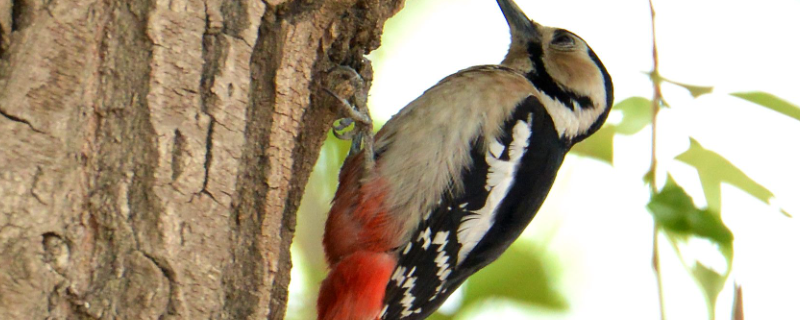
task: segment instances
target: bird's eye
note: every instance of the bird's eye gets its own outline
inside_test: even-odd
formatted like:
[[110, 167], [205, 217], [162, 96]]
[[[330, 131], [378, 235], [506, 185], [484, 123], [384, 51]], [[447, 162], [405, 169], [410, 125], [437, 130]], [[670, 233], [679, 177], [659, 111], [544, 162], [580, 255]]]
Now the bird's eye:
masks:
[[551, 44], [560, 47], [571, 47], [575, 45], [575, 39], [571, 36], [569, 34], [563, 33], [558, 35], [557, 35], [552, 39]]

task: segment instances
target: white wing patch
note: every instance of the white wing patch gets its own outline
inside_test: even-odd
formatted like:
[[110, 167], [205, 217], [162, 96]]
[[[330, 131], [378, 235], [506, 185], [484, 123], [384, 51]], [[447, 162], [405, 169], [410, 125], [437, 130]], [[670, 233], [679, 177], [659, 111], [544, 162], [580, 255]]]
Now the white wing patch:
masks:
[[489, 167], [485, 187], [489, 194], [484, 205], [481, 209], [474, 211], [462, 218], [457, 237], [461, 247], [458, 254], [458, 265], [462, 262], [493, 225], [495, 210], [508, 192], [523, 154], [528, 145], [531, 132], [530, 126], [531, 118], [527, 122], [520, 120], [514, 126], [512, 130], [512, 140], [508, 149], [509, 161], [499, 159], [505, 148], [499, 141], [495, 140], [490, 143], [485, 159]]

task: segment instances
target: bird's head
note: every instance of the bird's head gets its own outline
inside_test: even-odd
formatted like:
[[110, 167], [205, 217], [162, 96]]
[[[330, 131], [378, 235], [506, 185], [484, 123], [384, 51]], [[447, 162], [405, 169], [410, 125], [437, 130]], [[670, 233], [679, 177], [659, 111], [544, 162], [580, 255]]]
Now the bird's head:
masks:
[[[574, 143], [584, 139], [599, 129], [605, 120], [613, 102], [613, 86], [610, 76], [601, 61], [585, 41], [574, 33], [563, 29], [543, 26], [529, 19], [512, 0], [496, 0], [500, 7], [509, 25], [511, 33], [510, 50], [501, 64], [524, 73], [536, 88], [559, 104], [550, 104], [548, 110], [562, 136]], [[564, 110], [556, 109], [555, 105]]]

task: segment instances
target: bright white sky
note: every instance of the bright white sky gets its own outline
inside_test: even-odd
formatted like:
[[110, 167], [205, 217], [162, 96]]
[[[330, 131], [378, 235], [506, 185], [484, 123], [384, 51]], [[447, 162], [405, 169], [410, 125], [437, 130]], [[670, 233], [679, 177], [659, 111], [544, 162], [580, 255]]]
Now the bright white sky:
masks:
[[[777, 195], [777, 202], [796, 217], [791, 219], [735, 188], [723, 186], [723, 219], [735, 234], [734, 280], [743, 285], [746, 319], [800, 319], [800, 146], [800, 123], [726, 95], [731, 92], [761, 90], [800, 104], [800, 63], [797, 36], [800, 26], [800, 0], [727, 1], [715, 0], [656, 0], [661, 73], [667, 78], [686, 83], [715, 86], [715, 94], [694, 100], [682, 89], [665, 85], [664, 93], [672, 108], [660, 114], [659, 150], [661, 181], [667, 169], [701, 206], [705, 203], [695, 170], [670, 159], [687, 149], [689, 134], [705, 147], [721, 154]], [[649, 164], [649, 132], [630, 137], [617, 137], [614, 167], [592, 160], [568, 157], [549, 198], [525, 235], [535, 239], [549, 239], [548, 250], [562, 268], [561, 289], [571, 305], [569, 313], [544, 312], [536, 319], [658, 319], [658, 308], [655, 283], [650, 267], [652, 220], [644, 207], [649, 194], [640, 181]], [[507, 25], [494, 0], [407, 0], [405, 9], [386, 25], [382, 48], [371, 56], [375, 66], [375, 79], [370, 98], [372, 113], [376, 119], [386, 119], [442, 78], [458, 70], [477, 64], [495, 64], [503, 58], [509, 39]], [[651, 97], [651, 84], [643, 73], [652, 67], [649, 6], [646, 0], [517, 0], [528, 16], [543, 24], [569, 29], [587, 40], [608, 68], [614, 80], [617, 101], [633, 96]], [[677, 259], [666, 241], [661, 241], [668, 319], [707, 319], [702, 294]], [[530, 314], [518, 312], [512, 305], [492, 306], [469, 319], [524, 318]], [[730, 319], [731, 280], [719, 297], [717, 319]], [[716, 256], [703, 254], [700, 245], [696, 251], [709, 264]]]

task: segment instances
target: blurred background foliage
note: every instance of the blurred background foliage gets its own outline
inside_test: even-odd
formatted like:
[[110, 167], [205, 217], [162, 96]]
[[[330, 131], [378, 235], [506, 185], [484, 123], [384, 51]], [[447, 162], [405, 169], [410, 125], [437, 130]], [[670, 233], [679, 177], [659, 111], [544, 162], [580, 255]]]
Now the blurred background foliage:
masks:
[[[785, 164], [800, 160], [796, 139], [800, 129], [800, 109], [796, 104], [766, 92], [740, 90], [695, 85], [663, 78], [658, 71], [641, 75], [652, 66], [652, 38], [637, 37], [635, 53], [647, 59], [634, 61], [618, 56], [598, 33], [614, 30], [577, 30], [567, 25], [575, 15], [539, 22], [571, 28], [592, 44], [614, 77], [617, 99], [606, 126], [572, 150], [545, 205], [527, 231], [498, 261], [471, 277], [431, 319], [487, 319], [499, 316], [522, 319], [580, 319], [613, 317], [617, 319], [723, 319], [736, 317], [735, 307], [743, 302], [752, 318], [797, 319], [800, 313], [785, 301], [800, 301], [800, 276], [785, 271], [800, 265], [796, 258], [781, 261], [785, 268], [763, 269], [764, 264], [734, 261], [734, 252], [743, 251], [736, 259], [754, 259], [753, 248], [764, 245], [756, 240], [774, 232], [777, 238], [763, 249], [779, 255], [796, 251], [800, 241], [796, 219], [799, 170]], [[406, 0], [406, 8], [386, 24], [382, 47], [371, 55], [376, 75], [369, 103], [378, 128], [390, 115], [443, 77], [466, 66], [499, 62], [506, 47], [485, 42], [507, 43], [507, 30], [500, 12], [491, 0]], [[349, 149], [349, 141], [341, 141], [330, 135], [310, 178], [298, 216], [297, 232], [292, 250], [294, 261], [288, 319], [315, 319], [316, 289], [327, 274], [321, 244], [324, 223], [337, 183], [339, 169]], [[751, 158], [740, 161], [775, 168], [765, 175], [750, 165], [744, 170], [719, 152], [700, 143], [704, 138], [730, 152], [731, 148], [717, 142], [727, 136], [742, 149], [752, 147]], [[638, 1], [628, 11], [603, 7], [594, 12], [637, 16], [629, 22], [650, 33], [648, 2]], [[656, 155], [659, 165], [652, 171], [651, 149], [654, 107], [659, 109]], [[576, 0], [544, 8], [545, 14], [572, 7], [593, 11], [591, 2]], [[773, 183], [780, 192], [774, 192], [748, 173], [754, 170], [767, 181], [795, 179], [789, 186]], [[652, 267], [653, 240], [670, 245], [655, 249], [661, 268], [657, 276], [665, 288], [659, 288]], [[544, 1], [516, 1], [535, 21]], [[765, 286], [759, 274], [777, 271], [785, 283]], [[654, 84], [664, 88], [665, 97], [643, 98]], [[476, 58], [448, 59], [445, 49]], [[688, 11], [705, 6], [730, 4], [712, 1], [708, 4], [684, 7]], [[740, 217], [755, 208], [768, 216]], [[774, 148], [776, 140], [787, 142], [788, 152]], [[702, 130], [689, 130], [699, 121], [703, 121]], [[454, 39], [444, 36], [456, 33], [469, 35]], [[436, 32], [427, 41], [420, 34]], [[784, 88], [774, 84], [773, 89], [784, 94]], [[741, 131], [746, 131], [751, 139], [741, 139]], [[786, 66], [800, 73], [797, 63]], [[413, 69], [406, 76], [396, 69]], [[723, 125], [734, 121], [735, 131]], [[665, 12], [682, 12], [666, 6]], [[480, 47], [493, 48], [480, 54]], [[733, 272], [741, 264], [743, 273]], [[448, 13], [447, 21], [437, 14]], [[748, 202], [748, 196], [762, 204]]]

